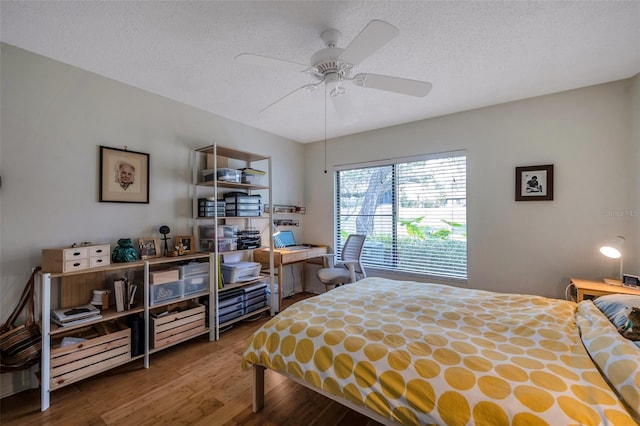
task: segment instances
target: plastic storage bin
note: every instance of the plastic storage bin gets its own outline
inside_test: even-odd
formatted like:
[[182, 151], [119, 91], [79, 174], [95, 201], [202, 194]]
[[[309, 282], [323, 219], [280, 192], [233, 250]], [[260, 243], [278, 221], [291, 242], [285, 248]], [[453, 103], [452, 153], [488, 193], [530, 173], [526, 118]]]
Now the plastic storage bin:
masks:
[[173, 282], [159, 284], [150, 284], [150, 305], [152, 306], [164, 302], [173, 300], [178, 299], [182, 297], [182, 281], [177, 281]]
[[223, 324], [233, 319], [240, 317], [244, 314], [243, 302], [241, 302], [236, 304], [228, 306], [219, 310], [219, 324]]
[[194, 294], [202, 293], [208, 291], [209, 285], [209, 277], [208, 273], [204, 274], [187, 276], [182, 280], [183, 288], [183, 296], [185, 297], [190, 296]]
[[216, 237], [225, 238], [236, 238], [238, 231], [238, 225], [220, 225], [216, 226], [210, 225], [212, 226], [199, 226], [199, 237], [202, 239], [215, 239]]
[[233, 289], [231, 290], [219, 292], [219, 323], [221, 324], [244, 315], [244, 293], [242, 289]]
[[225, 194], [225, 199], [223, 200], [227, 203], [242, 204], [261, 204], [261, 195], [258, 194], [254, 195], [250, 195], [240, 192], [233, 192]]
[[217, 180], [222, 181], [233, 182], [240, 183], [242, 178], [242, 173], [240, 170], [228, 168], [218, 168], [217, 171]]
[[[225, 239], [218, 239], [218, 248], [219, 252], [224, 252], [233, 251], [237, 250], [237, 240], [234, 238], [229, 238]], [[214, 252], [216, 240], [214, 239], [199, 239], [199, 251], [205, 251]]]
[[250, 216], [254, 217], [261, 216], [262, 212], [261, 205], [259, 204], [244, 204], [246, 203], [239, 204], [231, 203], [227, 203], [225, 208], [226, 216], [236, 216], [243, 217]]
[[[239, 170], [228, 168], [218, 168], [217, 171], [217, 180], [220, 181], [233, 182], [240, 183], [242, 179], [242, 172]], [[202, 181], [212, 181], [213, 179], [214, 169], [206, 169], [202, 171]]]
[[225, 217], [225, 202], [221, 200], [217, 200], [213, 197], [208, 198], [202, 198], [198, 199], [198, 217], [212, 217], [216, 215], [216, 210], [219, 217]]
[[208, 262], [194, 262], [184, 265], [177, 265], [172, 268], [179, 270], [179, 278], [182, 279], [188, 276], [194, 275], [209, 274], [209, 266], [210, 266]]
[[233, 251], [237, 250], [237, 239], [233, 238], [220, 238], [222, 239], [218, 239], [218, 248], [219, 252], [222, 252]]
[[229, 306], [238, 304], [244, 302], [244, 298], [245, 298], [243, 289], [234, 289], [226, 291], [221, 291], [218, 298], [219, 300], [219, 308], [221, 309]]
[[244, 298], [244, 304], [245, 314], [252, 312], [269, 305], [268, 294], [267, 289], [269, 285], [265, 282], [261, 282], [254, 285], [248, 286], [243, 288]]
[[255, 174], [246, 172], [242, 172], [242, 182], [247, 184], [256, 185], [267, 185], [267, 176], [263, 174]]
[[202, 170], [202, 181], [213, 181], [214, 171], [214, 169], [204, 169], [206, 170]]

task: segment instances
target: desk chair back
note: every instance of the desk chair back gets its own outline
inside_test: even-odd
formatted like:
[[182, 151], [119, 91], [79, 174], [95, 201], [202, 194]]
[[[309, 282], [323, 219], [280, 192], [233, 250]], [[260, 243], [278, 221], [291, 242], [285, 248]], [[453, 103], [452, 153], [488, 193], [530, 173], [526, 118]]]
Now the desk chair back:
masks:
[[334, 255], [328, 255], [324, 257], [324, 268], [320, 269], [317, 274], [319, 280], [324, 284], [327, 291], [330, 286], [337, 286], [347, 283], [351, 283], [366, 277], [366, 272], [362, 264], [361, 259], [363, 247], [366, 239], [366, 235], [356, 234], [352, 234], [348, 236], [340, 255], [340, 260], [336, 262]]

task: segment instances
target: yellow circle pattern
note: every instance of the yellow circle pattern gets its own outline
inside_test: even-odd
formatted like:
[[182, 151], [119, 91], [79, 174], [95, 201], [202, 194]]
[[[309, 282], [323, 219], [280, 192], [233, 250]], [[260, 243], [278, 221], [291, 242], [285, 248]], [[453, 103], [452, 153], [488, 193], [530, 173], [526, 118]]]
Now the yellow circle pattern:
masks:
[[634, 424], [623, 406], [599, 372], [598, 367], [634, 411], [640, 412], [640, 350], [623, 338], [590, 301], [579, 304], [527, 295], [507, 295], [422, 283], [403, 283], [376, 278], [369, 278], [293, 305], [269, 321], [253, 335], [244, 354], [243, 367], [259, 364], [288, 374], [335, 397], [342, 398], [399, 424], [416, 425], [431, 423], [454, 425], [473, 424], [477, 425]]

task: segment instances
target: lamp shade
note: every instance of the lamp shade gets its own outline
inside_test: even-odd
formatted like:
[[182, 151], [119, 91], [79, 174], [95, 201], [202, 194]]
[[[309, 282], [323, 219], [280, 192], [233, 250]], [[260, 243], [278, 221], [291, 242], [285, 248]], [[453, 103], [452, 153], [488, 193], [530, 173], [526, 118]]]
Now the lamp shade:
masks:
[[[618, 236], [610, 242], [600, 247], [600, 252], [607, 257], [616, 259], [620, 259], [620, 267], [619, 280], [621, 281], [623, 278], [623, 256], [622, 247], [626, 238]], [[612, 280], [605, 278], [604, 281], [609, 284], [617, 284]]]
[[607, 257], [616, 259], [622, 257], [622, 247], [624, 243], [625, 238], [621, 236], [617, 236], [614, 240], [600, 247], [600, 252]]

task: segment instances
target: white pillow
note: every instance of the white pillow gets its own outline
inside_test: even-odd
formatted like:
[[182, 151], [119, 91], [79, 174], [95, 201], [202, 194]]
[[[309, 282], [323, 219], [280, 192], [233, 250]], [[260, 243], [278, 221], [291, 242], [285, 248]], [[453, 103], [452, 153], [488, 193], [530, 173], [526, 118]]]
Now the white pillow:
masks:
[[628, 314], [633, 306], [640, 308], [640, 296], [623, 294], [613, 294], [611, 295], [607, 295], [596, 298], [593, 302], [609, 319], [614, 324], [616, 328], [620, 328], [626, 324], [628, 320]]
[[[596, 298], [593, 302], [599, 309], [611, 322], [617, 329], [626, 325], [628, 321], [628, 315], [632, 307], [640, 308], [640, 296], [623, 294], [615, 294], [611, 295], [607, 295]], [[640, 349], [640, 341], [634, 341], [634, 342]]]

